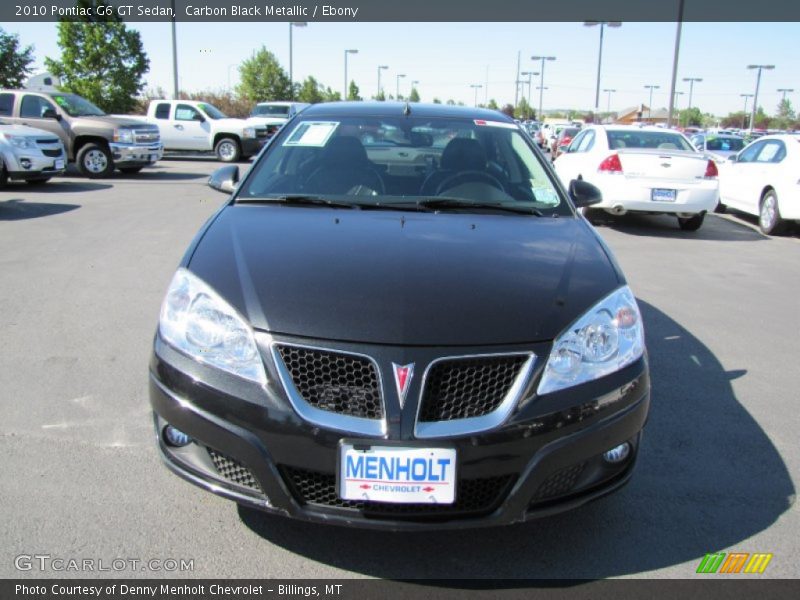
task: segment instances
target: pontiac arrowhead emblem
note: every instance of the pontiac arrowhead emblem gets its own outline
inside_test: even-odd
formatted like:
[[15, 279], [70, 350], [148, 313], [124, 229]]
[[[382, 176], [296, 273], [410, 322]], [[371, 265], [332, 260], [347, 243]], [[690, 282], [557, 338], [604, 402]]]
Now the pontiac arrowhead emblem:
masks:
[[413, 375], [414, 363], [402, 366], [395, 363], [392, 363], [395, 381], [401, 409], [403, 408], [408, 390], [410, 386], [411, 380]]

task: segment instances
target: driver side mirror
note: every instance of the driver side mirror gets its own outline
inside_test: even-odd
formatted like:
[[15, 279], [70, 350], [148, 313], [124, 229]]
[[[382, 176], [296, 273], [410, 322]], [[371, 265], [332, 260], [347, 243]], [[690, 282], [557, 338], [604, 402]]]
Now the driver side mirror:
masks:
[[61, 115], [57, 113], [55, 109], [51, 108], [46, 108], [42, 113], [42, 118], [61, 120]]
[[192, 120], [200, 122], [205, 122], [206, 119], [202, 115], [198, 113], [194, 113]]
[[727, 160], [731, 162], [737, 162], [738, 158], [738, 154], [731, 154], [733, 155], [729, 155]]
[[229, 194], [234, 192], [239, 182], [239, 167], [235, 165], [227, 165], [214, 171], [209, 178], [207, 183], [209, 187], [218, 191]]
[[583, 180], [574, 179], [570, 182], [568, 192], [576, 208], [587, 207], [598, 203], [602, 201], [602, 193], [597, 187]]

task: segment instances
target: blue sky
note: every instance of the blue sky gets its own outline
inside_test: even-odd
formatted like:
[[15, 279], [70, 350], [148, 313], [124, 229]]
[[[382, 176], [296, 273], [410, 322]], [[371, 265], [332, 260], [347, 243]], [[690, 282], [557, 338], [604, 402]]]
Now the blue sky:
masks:
[[[556, 55], [557, 61], [546, 63], [544, 108], [590, 109], [594, 105], [599, 38], [598, 27], [588, 28], [576, 23], [311, 23], [306, 28], [294, 28], [294, 78], [298, 82], [310, 74], [339, 91], [344, 85], [344, 49], [355, 48], [360, 52], [348, 58], [348, 78], [355, 80], [365, 96], [376, 94], [378, 64], [391, 67], [381, 75], [385, 92], [395, 94], [398, 73], [407, 74], [400, 82], [401, 93], [408, 94], [411, 80], [419, 80], [418, 89], [424, 102], [435, 97], [473, 103], [474, 91], [469, 84], [486, 85], [488, 68], [488, 96], [501, 104], [513, 101], [517, 51], [521, 51], [523, 71], [538, 71], [538, 64], [530, 60], [531, 55]], [[741, 93], [754, 93], [755, 72], [746, 70], [746, 64], [775, 64], [775, 70], [763, 74], [758, 104], [773, 114], [781, 97], [777, 88], [796, 88], [789, 96], [795, 109], [800, 101], [800, 54], [797, 50], [800, 23], [685, 23], [683, 28], [677, 90], [686, 92], [678, 100], [679, 109], [687, 106], [689, 84], [681, 81], [682, 77], [701, 77], [703, 81], [694, 85], [692, 104], [720, 116], [744, 108]], [[192, 91], [224, 89], [238, 81], [237, 65], [263, 44], [274, 53], [287, 71], [289, 58], [288, 23], [181, 23], [177, 24], [180, 88]], [[653, 107], [667, 107], [676, 27], [675, 23], [624, 23], [619, 29], [605, 29], [601, 86], [618, 90], [611, 97], [611, 111], [649, 101], [645, 84], [660, 85], [653, 98]], [[172, 89], [170, 23], [131, 23], [131, 27], [139, 30], [152, 64], [146, 85]], [[34, 45], [38, 68], [43, 64], [43, 56], [59, 56], [55, 23], [0, 23], [4, 30], [19, 34], [23, 43]], [[538, 105], [538, 78], [533, 78], [532, 105]], [[601, 92], [600, 109], [605, 110], [609, 97]], [[479, 102], [485, 98], [486, 89], [479, 89]]]

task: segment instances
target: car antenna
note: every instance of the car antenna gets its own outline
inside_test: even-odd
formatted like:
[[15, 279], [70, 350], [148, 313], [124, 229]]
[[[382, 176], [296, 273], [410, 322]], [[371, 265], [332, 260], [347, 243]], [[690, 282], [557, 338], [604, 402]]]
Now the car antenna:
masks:
[[411, 113], [411, 109], [408, 101], [406, 101], [403, 111], [403, 115], [405, 116], [409, 116]]

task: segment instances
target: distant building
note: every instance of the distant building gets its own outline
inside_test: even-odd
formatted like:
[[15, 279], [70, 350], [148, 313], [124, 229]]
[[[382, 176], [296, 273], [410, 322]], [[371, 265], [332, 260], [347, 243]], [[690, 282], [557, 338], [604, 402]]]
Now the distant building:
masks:
[[650, 124], [667, 124], [669, 113], [668, 109], [664, 108], [650, 110], [649, 106], [641, 105], [627, 108], [617, 113], [617, 117], [614, 123], [621, 124], [635, 124], [639, 123]]

